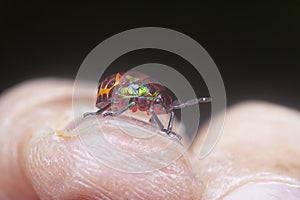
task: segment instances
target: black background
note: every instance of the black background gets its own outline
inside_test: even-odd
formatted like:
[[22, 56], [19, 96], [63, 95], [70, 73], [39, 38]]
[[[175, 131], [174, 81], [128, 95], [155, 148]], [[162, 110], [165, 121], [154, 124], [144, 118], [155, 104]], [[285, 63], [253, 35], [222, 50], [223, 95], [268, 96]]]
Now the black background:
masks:
[[1, 52], [0, 64], [1, 68], [0, 87], [1, 91], [20, 82], [31, 78], [42, 77], [65, 77], [74, 78], [78, 69], [85, 57], [94, 47], [107, 38], [122, 31], [139, 27], [152, 26], [170, 28], [181, 32], [198, 41], [209, 53], [217, 65], [224, 80], [229, 105], [244, 100], [265, 100], [300, 109], [299, 79], [300, 71], [300, 5], [299, 1], [243, 4], [222, 2], [202, 3], [192, 5], [173, 2], [171, 3], [149, 4], [140, 2], [116, 4], [99, 3], [95, 4], [85, 4], [69, 3], [61, 4], [39, 3], [20, 3], [8, 1], [1, 1], [1, 40], [0, 38]]

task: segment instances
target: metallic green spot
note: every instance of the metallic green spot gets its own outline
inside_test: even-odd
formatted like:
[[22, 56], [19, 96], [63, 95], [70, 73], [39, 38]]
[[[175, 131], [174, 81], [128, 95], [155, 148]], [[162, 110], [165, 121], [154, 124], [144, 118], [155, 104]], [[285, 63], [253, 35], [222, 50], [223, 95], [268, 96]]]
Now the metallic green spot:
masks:
[[138, 94], [139, 98], [141, 96], [147, 96], [151, 95], [148, 90], [148, 88], [144, 86], [140, 86], [138, 90]]

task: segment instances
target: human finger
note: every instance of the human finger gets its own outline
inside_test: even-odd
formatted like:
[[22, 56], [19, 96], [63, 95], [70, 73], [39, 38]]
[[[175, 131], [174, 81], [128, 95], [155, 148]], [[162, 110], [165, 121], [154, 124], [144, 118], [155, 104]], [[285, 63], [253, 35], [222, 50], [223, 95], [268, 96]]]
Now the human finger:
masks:
[[[106, 126], [113, 119], [100, 120], [96, 117], [88, 117], [82, 120], [73, 127], [69, 125], [73, 123], [72, 102], [72, 82], [63, 80], [40, 80], [24, 84], [3, 95], [0, 106], [2, 121], [6, 120], [1, 130], [2, 144], [6, 145], [2, 154], [1, 168], [3, 173], [0, 184], [3, 189], [2, 194], [9, 199], [34, 199], [38, 198], [45, 199], [104, 199], [108, 198], [113, 199], [143, 198], [190, 199], [193, 192], [193, 177], [186, 157], [182, 157], [169, 163], [166, 167], [149, 171], [149, 165], [157, 167], [168, 158], [181, 153], [180, 145], [172, 142], [167, 138], [158, 136], [146, 141], [138, 140], [131, 140], [120, 127], [137, 126], [124, 118], [117, 118], [118, 126]], [[109, 149], [103, 157], [95, 156], [100, 148], [105, 146], [105, 143], [97, 143], [97, 147], [90, 148], [90, 142], [98, 141], [99, 136], [105, 136], [105, 142], [109, 141], [116, 147], [130, 155], [143, 154], [147, 156], [146, 161], [141, 160], [134, 165], [143, 173], [135, 173], [118, 170], [123, 166], [132, 165], [131, 160], [127, 160]], [[79, 108], [86, 109], [87, 102], [91, 101], [94, 90], [83, 84]], [[165, 156], [151, 158], [149, 152], [160, 149], [163, 145]], [[141, 126], [137, 129], [128, 129], [135, 133], [149, 131]], [[114, 162], [117, 166], [107, 165], [107, 161], [117, 158], [119, 162]], [[13, 158], [8, 152], [14, 153]], [[21, 191], [16, 193], [16, 188]], [[14, 146], [8, 145], [14, 142]], [[10, 133], [4, 137], [5, 133]], [[12, 176], [16, 177], [10, 180]], [[9, 184], [5, 183], [9, 180]]]
[[[299, 144], [300, 138], [300, 113], [294, 110], [281, 106], [264, 102], [245, 102], [228, 109], [222, 135], [213, 151], [204, 159], [199, 159], [200, 146], [204, 141], [204, 134], [195, 141], [190, 151], [192, 164], [196, 174], [198, 182], [203, 182], [205, 187], [199, 195], [198, 199], [273, 199], [300, 199], [300, 158], [300, 148]], [[201, 132], [205, 134], [206, 127]]]

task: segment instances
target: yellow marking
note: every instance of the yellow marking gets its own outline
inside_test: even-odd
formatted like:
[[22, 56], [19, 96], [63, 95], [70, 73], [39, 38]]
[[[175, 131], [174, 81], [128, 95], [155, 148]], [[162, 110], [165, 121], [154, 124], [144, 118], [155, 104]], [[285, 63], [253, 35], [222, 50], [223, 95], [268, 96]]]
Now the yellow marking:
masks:
[[111, 90], [112, 89], [117, 85], [119, 84], [120, 74], [118, 73], [117, 72], [115, 80], [115, 84], [110, 88], [109, 87], [108, 89], [106, 84], [105, 88], [101, 89], [103, 88], [100, 89], [97, 95], [98, 95], [99, 98], [100, 95], [107, 94], [108, 97], [109, 93]]
[[139, 80], [139, 78], [136, 78], [129, 75], [126, 75], [126, 79], [130, 81], [130, 83], [131, 83], [135, 82]]
[[127, 88], [122, 88], [122, 94], [126, 96], [128, 95], [132, 96], [137, 94], [136, 93], [132, 88], [125, 87]]
[[67, 140], [71, 139], [77, 136], [75, 135], [67, 135], [63, 133], [65, 132], [61, 131], [56, 131], [55, 133], [57, 137], [61, 138], [59, 139]]

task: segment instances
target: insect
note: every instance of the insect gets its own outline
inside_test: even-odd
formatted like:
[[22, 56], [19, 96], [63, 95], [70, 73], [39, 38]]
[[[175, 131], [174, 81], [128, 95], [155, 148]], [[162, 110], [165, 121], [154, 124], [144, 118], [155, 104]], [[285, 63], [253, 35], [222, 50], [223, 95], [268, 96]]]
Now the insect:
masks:
[[[109, 116], [117, 116], [128, 110], [135, 112], [138, 110], [147, 112], [148, 115], [151, 115], [150, 121], [156, 123], [161, 131], [171, 137], [175, 137], [181, 141], [181, 136], [172, 131], [173, 124], [175, 116], [174, 114], [174, 110], [183, 108], [188, 106], [211, 101], [211, 97], [204, 97], [202, 98], [189, 100], [183, 103], [179, 103], [178, 101], [174, 101], [167, 89], [149, 76], [143, 73], [130, 71], [126, 73], [119, 73], [113, 74], [107, 77], [101, 82], [99, 82], [96, 105], [99, 110], [95, 112], [89, 112], [84, 114], [84, 117], [95, 114], [98, 115], [102, 114], [104, 117]], [[170, 114], [168, 125], [166, 129], [158, 117], [159, 114]], [[111, 110], [112, 106], [116, 108], [115, 110]]]

